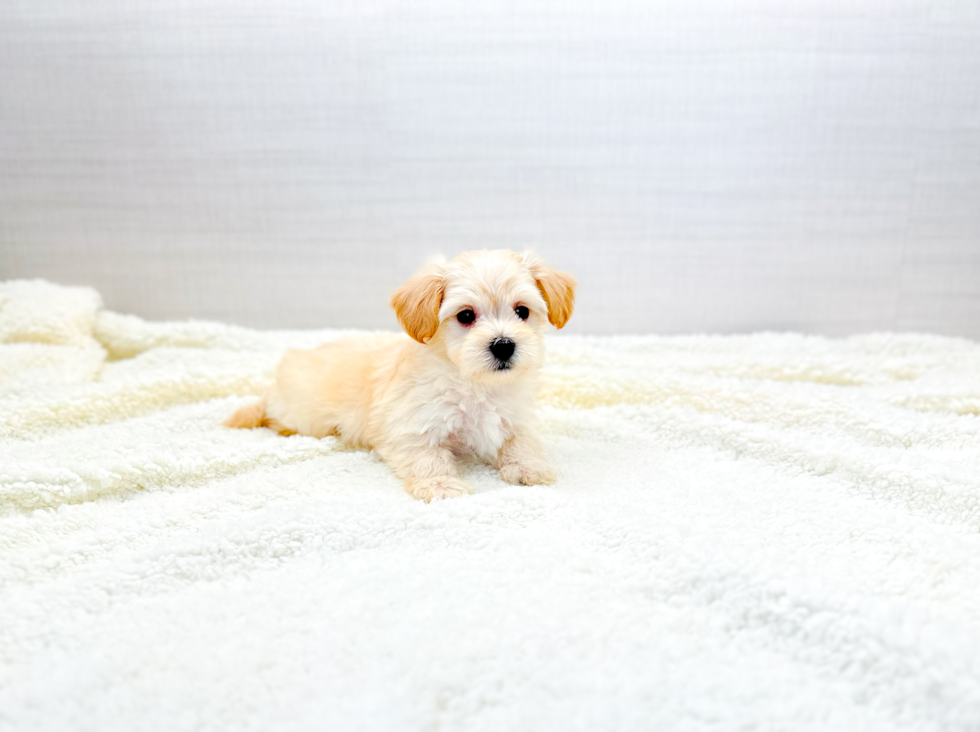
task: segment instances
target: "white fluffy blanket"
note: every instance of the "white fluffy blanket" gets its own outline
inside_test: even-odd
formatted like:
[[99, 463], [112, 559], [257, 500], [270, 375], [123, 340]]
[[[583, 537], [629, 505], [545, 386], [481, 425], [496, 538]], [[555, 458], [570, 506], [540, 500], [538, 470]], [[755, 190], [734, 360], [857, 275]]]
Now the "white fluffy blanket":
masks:
[[337, 337], [337, 332], [262, 333], [210, 322], [153, 323], [103, 310], [96, 292], [38, 282], [10, 282], [0, 286], [0, 725], [5, 730], [737, 730], [980, 730], [980, 346], [962, 339], [880, 333], [838, 341], [783, 333], [730, 337], [552, 337], [540, 391], [546, 448], [562, 473], [554, 487], [509, 487], [488, 469], [474, 469], [475, 495], [428, 505], [410, 499], [384, 465], [367, 453], [342, 451], [334, 441], [223, 429], [219, 421], [263, 387], [282, 349]]

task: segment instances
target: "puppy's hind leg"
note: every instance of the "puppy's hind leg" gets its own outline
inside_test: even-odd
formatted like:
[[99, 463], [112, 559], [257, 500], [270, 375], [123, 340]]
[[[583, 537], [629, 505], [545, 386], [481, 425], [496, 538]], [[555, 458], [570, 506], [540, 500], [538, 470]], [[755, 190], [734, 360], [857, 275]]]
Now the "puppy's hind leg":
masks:
[[247, 429], [255, 428], [263, 425], [265, 418], [265, 400], [263, 399], [239, 409], [223, 422], [224, 426], [232, 428]]
[[251, 429], [259, 427], [268, 427], [283, 435], [290, 435], [295, 434], [294, 430], [289, 429], [273, 418], [269, 417], [266, 412], [266, 401], [264, 399], [241, 408], [228, 418], [223, 424], [228, 427], [242, 429]]

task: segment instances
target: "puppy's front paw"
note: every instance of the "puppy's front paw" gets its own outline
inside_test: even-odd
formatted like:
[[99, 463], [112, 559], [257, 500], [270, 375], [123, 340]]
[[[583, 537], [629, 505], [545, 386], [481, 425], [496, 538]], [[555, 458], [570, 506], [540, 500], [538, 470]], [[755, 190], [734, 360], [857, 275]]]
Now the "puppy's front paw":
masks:
[[430, 478], [414, 480], [406, 483], [406, 490], [416, 498], [428, 502], [434, 499], [438, 500], [457, 497], [465, 493], [472, 493], [469, 485], [463, 481], [449, 476], [439, 476]]
[[501, 477], [507, 482], [513, 484], [533, 485], [542, 484], [552, 484], [556, 478], [556, 473], [554, 468], [544, 460], [535, 458], [517, 462], [508, 463], [501, 466], [499, 470]]

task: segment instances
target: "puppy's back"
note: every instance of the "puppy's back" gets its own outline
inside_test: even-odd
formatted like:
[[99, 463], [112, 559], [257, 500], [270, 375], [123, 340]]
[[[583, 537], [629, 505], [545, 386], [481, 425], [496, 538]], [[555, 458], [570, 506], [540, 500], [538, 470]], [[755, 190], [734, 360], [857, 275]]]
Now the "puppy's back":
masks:
[[404, 335], [378, 334], [329, 342], [313, 349], [287, 351], [277, 368], [276, 381], [266, 400], [266, 419], [271, 419], [297, 433], [318, 437], [339, 434], [352, 446], [369, 447], [370, 441], [367, 432], [371, 405], [374, 400], [379, 368], [410, 341]]

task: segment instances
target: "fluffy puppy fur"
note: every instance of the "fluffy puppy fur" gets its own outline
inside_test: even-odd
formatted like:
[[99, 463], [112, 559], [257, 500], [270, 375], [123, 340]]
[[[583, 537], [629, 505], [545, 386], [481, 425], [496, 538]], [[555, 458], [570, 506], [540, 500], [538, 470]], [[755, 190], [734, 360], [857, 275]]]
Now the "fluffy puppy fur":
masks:
[[503, 250], [467, 252], [447, 263], [432, 264], [421, 270], [394, 293], [391, 303], [408, 337], [398, 334], [372, 335], [330, 342], [311, 350], [289, 350], [278, 365], [275, 384], [261, 401], [238, 410], [225, 424], [236, 428], [269, 427], [283, 434], [335, 435], [350, 447], [374, 449], [399, 477], [411, 495], [426, 501], [457, 496], [471, 490], [459, 474], [459, 461], [476, 458], [496, 467], [505, 482], [528, 485], [554, 482], [556, 472], [545, 459], [533, 424], [533, 380], [543, 361], [542, 332], [548, 322], [561, 329], [573, 311], [575, 280], [533, 257]]

